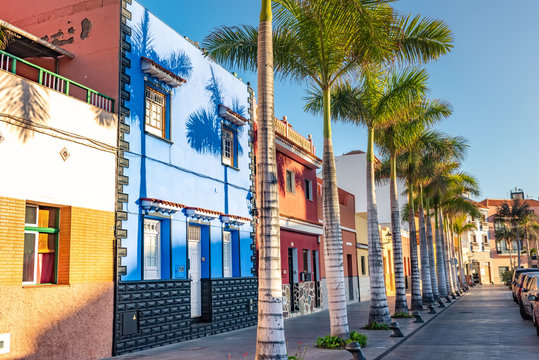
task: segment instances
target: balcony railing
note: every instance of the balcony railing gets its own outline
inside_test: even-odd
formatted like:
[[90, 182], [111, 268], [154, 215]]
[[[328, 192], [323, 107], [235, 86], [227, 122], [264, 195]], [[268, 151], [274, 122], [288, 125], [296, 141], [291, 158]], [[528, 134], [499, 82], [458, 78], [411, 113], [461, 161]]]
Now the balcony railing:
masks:
[[54, 90], [79, 99], [109, 112], [114, 112], [114, 107], [115, 103], [114, 99], [100, 93], [85, 86], [68, 79], [15, 56], [4, 51], [0, 50], [0, 69], [7, 71], [39, 83], [39, 84]]
[[312, 141], [312, 138], [309, 134], [309, 138], [304, 137], [294, 130], [293, 130], [291, 125], [287, 121], [285, 116], [283, 120], [275, 118], [275, 130], [277, 134], [287, 139], [294, 144], [315, 156], [315, 148]]

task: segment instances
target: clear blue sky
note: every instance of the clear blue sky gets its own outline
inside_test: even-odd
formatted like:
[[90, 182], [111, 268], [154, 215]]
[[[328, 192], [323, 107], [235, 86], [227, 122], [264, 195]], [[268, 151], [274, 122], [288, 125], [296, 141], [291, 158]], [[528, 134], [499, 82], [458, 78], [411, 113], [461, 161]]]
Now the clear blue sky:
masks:
[[[422, 0], [403, 0], [395, 3], [395, 7], [403, 12], [419, 13], [428, 17], [445, 19], [455, 34], [455, 47], [450, 54], [427, 66], [431, 76], [431, 97], [447, 99], [455, 109], [453, 116], [437, 127], [450, 134], [464, 136], [469, 140], [470, 150], [462, 168], [479, 179], [482, 193], [479, 198], [507, 198], [510, 188], [522, 187], [527, 195], [539, 198], [539, 168], [538, 164], [539, 146], [539, 41], [538, 0], [503, 1], [499, 0], [462, 0], [444, 1]], [[201, 42], [210, 31], [219, 25], [258, 24], [260, 1], [250, 0], [138, 0], [141, 4], [180, 33]], [[275, 113], [277, 117], [285, 116], [302, 135], [313, 134], [318, 156], [322, 155], [322, 118], [303, 113], [304, 86], [276, 79], [275, 94]], [[346, 124], [335, 124], [333, 134], [334, 149], [336, 156], [354, 149], [366, 149], [366, 131]], [[256, 91], [256, 74], [229, 69], [237, 72], [245, 82], [250, 81]]]

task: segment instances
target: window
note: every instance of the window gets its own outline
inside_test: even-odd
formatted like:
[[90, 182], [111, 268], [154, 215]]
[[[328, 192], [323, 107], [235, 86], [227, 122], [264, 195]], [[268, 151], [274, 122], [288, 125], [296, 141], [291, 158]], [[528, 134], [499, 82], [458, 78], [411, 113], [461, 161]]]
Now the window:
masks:
[[365, 260], [365, 256], [361, 256], [361, 269], [362, 275], [366, 275]]
[[222, 160], [223, 164], [230, 166], [235, 166], [235, 155], [234, 136], [233, 132], [227, 129], [223, 128], [222, 131]]
[[166, 138], [166, 95], [154, 89], [147, 86], [145, 93], [145, 131], [159, 137]]
[[476, 236], [474, 233], [472, 236], [472, 243], [476, 243], [477, 241]]
[[487, 235], [483, 235], [482, 239], [483, 237], [483, 242], [484, 244], [488, 244], [488, 240]]
[[24, 250], [23, 261], [23, 284], [33, 284], [56, 283], [56, 277], [59, 223], [58, 209], [50, 207], [33, 205], [27, 205], [25, 217]]
[[228, 231], [224, 231], [223, 234], [223, 277], [232, 277], [232, 234]]
[[312, 181], [305, 179], [305, 196], [307, 200], [313, 200], [312, 187]]
[[161, 225], [160, 221], [151, 219], [144, 219], [144, 280], [161, 279], [161, 249], [160, 245], [161, 241]]
[[286, 173], [286, 191], [291, 193], [295, 193], [295, 173], [289, 170], [287, 170]]

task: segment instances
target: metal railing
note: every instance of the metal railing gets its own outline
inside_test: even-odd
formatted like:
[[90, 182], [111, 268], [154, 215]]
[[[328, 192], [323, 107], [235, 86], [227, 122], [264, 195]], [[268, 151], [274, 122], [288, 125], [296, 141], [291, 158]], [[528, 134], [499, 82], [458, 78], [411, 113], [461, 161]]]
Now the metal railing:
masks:
[[297, 132], [291, 128], [291, 125], [287, 121], [285, 116], [283, 120], [275, 118], [275, 129], [276, 133], [285, 138], [289, 140], [296, 145], [310, 153], [315, 155], [315, 148], [312, 141], [312, 138], [309, 134], [309, 138], [305, 138]]
[[[1, 50], [0, 51], [0, 69], [19, 75], [33, 81], [35, 81], [44, 86], [72, 97], [78, 98], [92, 105], [100, 108], [109, 112], [114, 112], [115, 99], [114, 99], [73, 81], [38, 66], [32, 63]], [[23, 64], [38, 71], [37, 80], [30, 78], [28, 74], [18, 71], [20, 69], [19, 64]], [[77, 88], [82, 95], [77, 97], [73, 93], [73, 88]]]

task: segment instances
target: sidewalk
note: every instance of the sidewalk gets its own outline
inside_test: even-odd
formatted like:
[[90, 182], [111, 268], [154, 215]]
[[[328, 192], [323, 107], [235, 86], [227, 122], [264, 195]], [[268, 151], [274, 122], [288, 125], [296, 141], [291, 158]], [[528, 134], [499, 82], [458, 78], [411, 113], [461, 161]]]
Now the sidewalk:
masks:
[[[167, 360], [193, 360], [197, 359], [212, 360], [222, 360], [233, 359], [254, 359], [256, 340], [256, 326], [243, 329], [142, 351], [111, 358], [117, 360], [148, 360], [152, 359]], [[302, 347], [307, 346], [307, 352], [304, 359], [315, 360], [351, 360], [351, 354], [344, 350], [327, 350], [319, 349], [314, 346], [317, 337], [330, 334], [328, 310], [312, 314], [285, 320], [285, 330], [289, 351], [289, 355], [293, 355], [300, 343]], [[391, 338], [392, 330], [362, 330], [361, 327], [367, 325], [370, 301], [348, 305], [348, 316], [350, 330], [355, 330], [368, 336], [367, 347], [362, 350], [367, 359], [375, 359], [404, 338]], [[414, 323], [415, 319], [395, 319], [406, 337], [424, 324]], [[431, 319], [447, 309], [439, 309], [437, 304], [435, 307], [438, 314], [434, 315], [428, 314], [428, 309], [421, 311], [425, 324]], [[393, 313], [393, 297], [388, 298], [390, 312]], [[451, 307], [454, 303], [445, 305]]]

